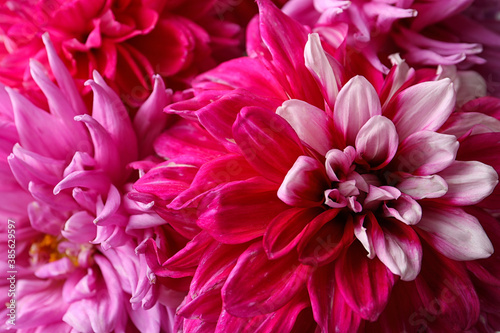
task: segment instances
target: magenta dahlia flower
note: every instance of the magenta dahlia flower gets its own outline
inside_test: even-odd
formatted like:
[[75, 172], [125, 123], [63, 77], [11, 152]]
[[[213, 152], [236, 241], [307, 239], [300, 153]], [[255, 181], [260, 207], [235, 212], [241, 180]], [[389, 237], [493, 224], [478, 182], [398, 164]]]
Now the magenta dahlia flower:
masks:
[[69, 1], [51, 1], [32, 0], [28, 1], [1, 1], [0, 6], [2, 17], [0, 24], [0, 82], [16, 88], [37, 88], [30, 79], [28, 61], [32, 57], [46, 64], [47, 59], [41, 36], [45, 31], [49, 33], [59, 55], [69, 67], [73, 77], [84, 81], [92, 77], [92, 70], [98, 70], [126, 103], [136, 106], [148, 96], [154, 83], [150, 79], [155, 74], [159, 74], [166, 79], [170, 87], [184, 88], [195, 75], [214, 66], [217, 60], [241, 55], [239, 48], [240, 28], [238, 24], [223, 20], [219, 16], [226, 8], [216, 7], [217, 1], [168, 1], [164, 0], [96, 1], [73, 0]]
[[[500, 307], [498, 197], [500, 100], [486, 97], [468, 100], [468, 85], [448, 67], [437, 72], [415, 71], [394, 55], [394, 66], [385, 78], [369, 71], [362, 76], [343, 67], [341, 44], [332, 45], [282, 13], [268, 1], [260, 0], [260, 35], [249, 38], [248, 57], [232, 60], [200, 76], [194, 83], [195, 98], [166, 108], [184, 117], [163, 133], [155, 143], [156, 152], [167, 160], [152, 168], [133, 185], [145, 202], [151, 200], [170, 228], [191, 239], [182, 250], [172, 254], [166, 241], [170, 234], [158, 234], [145, 245], [147, 262], [157, 276], [191, 279], [189, 293], [177, 310], [179, 330], [186, 332], [454, 332], [491, 332], [500, 329]], [[458, 98], [466, 104], [460, 109], [455, 106]]]
[[494, 80], [498, 82], [498, 76], [493, 76], [492, 71], [499, 68], [498, 57], [500, 50], [500, 37], [497, 19], [500, 8], [496, 2], [477, 0], [461, 0], [450, 2], [445, 0], [425, 1], [421, 0], [399, 1], [365, 0], [341, 1], [307, 0], [291, 0], [282, 8], [285, 12], [302, 23], [314, 27], [320, 33], [327, 27], [334, 26], [346, 31], [348, 37], [346, 42], [355, 52], [360, 52], [377, 68], [385, 73], [389, 71], [386, 60], [388, 54], [398, 52], [411, 65], [416, 66], [459, 65], [460, 67], [481, 69], [487, 80], [490, 76], [489, 88], [498, 94], [498, 87], [494, 87]]
[[[149, 154], [155, 134], [160, 132], [168, 119], [161, 111], [170, 98], [160, 77], [156, 75], [154, 91], [140, 109], [133, 123], [122, 102], [97, 72], [87, 83], [94, 91], [94, 103], [90, 115], [87, 110], [70, 74], [58, 57], [50, 40], [46, 34], [44, 40], [51, 69], [58, 85], [51, 81], [40, 63], [33, 60], [30, 65], [31, 75], [47, 98], [49, 111], [39, 109], [14, 89], [4, 87], [0, 90], [2, 135], [1, 189], [0, 194], [4, 204], [0, 210], [2, 217], [15, 225], [15, 267], [7, 266], [6, 260], [2, 260], [2, 290], [9, 287], [9, 271], [15, 271], [15, 297], [16, 305], [15, 326], [8, 322], [1, 329], [15, 328], [22, 332], [46, 331], [69, 332], [150, 332], [171, 331], [173, 311], [184, 295], [154, 283], [156, 278], [147, 265], [145, 255], [137, 255], [135, 249], [149, 235], [133, 226], [139, 224], [152, 225], [160, 218], [147, 208], [127, 199], [126, 195], [134, 178], [127, 164]], [[4, 223], [0, 233], [7, 240], [8, 226]], [[7, 259], [7, 243], [2, 241], [2, 251]], [[2, 310], [3, 319], [8, 318], [9, 308]], [[2, 296], [2, 301], [9, 302], [6, 291]]]

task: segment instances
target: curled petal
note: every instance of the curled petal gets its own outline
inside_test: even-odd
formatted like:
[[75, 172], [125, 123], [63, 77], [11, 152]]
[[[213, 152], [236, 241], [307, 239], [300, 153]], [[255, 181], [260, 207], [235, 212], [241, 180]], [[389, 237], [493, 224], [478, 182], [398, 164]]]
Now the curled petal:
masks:
[[381, 115], [381, 107], [379, 98], [374, 88], [368, 80], [361, 76], [355, 76], [344, 85], [338, 95], [335, 105], [333, 116], [334, 123], [337, 130], [343, 137], [347, 145], [353, 145], [358, 132], [365, 123], [372, 117], [377, 115]]
[[371, 168], [377, 170], [387, 165], [393, 158], [398, 148], [398, 135], [395, 127], [391, 120], [383, 116], [374, 116], [368, 120], [359, 131], [356, 137], [355, 144], [358, 155], [358, 158], [367, 162]]
[[286, 175], [285, 178], [279, 188], [277, 195], [282, 201], [291, 206], [304, 207], [318, 206], [323, 202], [323, 191], [328, 188], [329, 183], [321, 163], [312, 157], [304, 156], [300, 156]]
[[422, 209], [420, 205], [412, 198], [408, 195], [403, 192], [398, 199], [386, 202], [383, 207], [384, 217], [392, 217], [408, 225], [413, 225], [417, 224], [420, 220], [422, 215]]
[[443, 196], [448, 190], [448, 186], [445, 180], [441, 177], [437, 175], [430, 176], [408, 176], [397, 184], [396, 187], [402, 192], [407, 194], [414, 199], [419, 200], [427, 198], [438, 198]]
[[331, 149], [333, 141], [332, 127], [330, 126], [331, 120], [323, 110], [299, 100], [286, 100], [276, 111], [276, 113], [285, 119], [292, 127], [303, 142], [314, 149], [323, 156], [327, 151]]

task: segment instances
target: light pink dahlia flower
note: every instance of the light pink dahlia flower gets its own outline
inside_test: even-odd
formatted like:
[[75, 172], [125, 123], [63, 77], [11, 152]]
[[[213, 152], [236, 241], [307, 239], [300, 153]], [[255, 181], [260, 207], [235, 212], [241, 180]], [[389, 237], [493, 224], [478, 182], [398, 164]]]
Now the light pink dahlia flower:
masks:
[[410, 65], [417, 66], [458, 65], [462, 68], [484, 68], [485, 79], [490, 75], [490, 90], [495, 89], [498, 95], [498, 87], [494, 87], [494, 80], [498, 81], [497, 77], [492, 76], [491, 72], [498, 69], [498, 55], [500, 51], [500, 37], [497, 18], [500, 11], [497, 2], [477, 0], [460, 0], [456, 1], [436, 0], [431, 1], [419, 0], [402, 0], [394, 1], [372, 0], [334, 1], [316, 0], [291, 0], [282, 9], [292, 17], [320, 31], [328, 26], [340, 26], [348, 31], [347, 43], [356, 51], [362, 53], [376, 67], [383, 72], [388, 73], [387, 55], [398, 51]]
[[[15, 222], [16, 250], [15, 268], [7, 267], [7, 261], [2, 259], [2, 301], [7, 302], [8, 271], [17, 270], [15, 293], [17, 311], [14, 325], [2, 323], [2, 329], [13, 328], [23, 332], [135, 332], [170, 332], [173, 324], [171, 307], [177, 307], [176, 292], [154, 283], [154, 275], [147, 266], [145, 256], [136, 254], [135, 249], [147, 235], [147, 229], [137, 230], [134, 225], [151, 225], [160, 218], [146, 207], [129, 200], [125, 195], [131, 188], [127, 183], [134, 180], [131, 169], [127, 168], [127, 164], [150, 153], [152, 141], [166, 123], [166, 116], [160, 111], [170, 98], [159, 75], [154, 78], [155, 86], [153, 93], [139, 110], [133, 123], [118, 97], [97, 72], [87, 83], [94, 91], [94, 103], [90, 115], [87, 110], [70, 74], [57, 56], [48, 36], [44, 36], [50, 67], [58, 85], [51, 81], [40, 63], [32, 61], [30, 65], [32, 77], [46, 96], [50, 111], [39, 109], [14, 89], [1, 87], [0, 94], [1, 151], [2, 155], [0, 196], [3, 203], [0, 213], [4, 221], [0, 235], [7, 240], [7, 218]], [[7, 259], [7, 243], [2, 241], [2, 251]], [[3, 309], [2, 316], [6, 319], [9, 309]]]
[[268, 1], [260, 2], [260, 35], [249, 41], [249, 57], [232, 60], [199, 77], [194, 84], [195, 98], [172, 105], [167, 109], [184, 117], [163, 133], [154, 145], [158, 154], [168, 160], [148, 171], [133, 187], [144, 194], [142, 200], [155, 198], [155, 208], [171, 227], [192, 240], [172, 256], [160, 234], [146, 244], [148, 263], [157, 276], [192, 279], [188, 295], [177, 310], [179, 331], [192, 332], [491, 332], [500, 329], [499, 260], [500, 237], [497, 218], [500, 122], [499, 100], [487, 97], [467, 101], [461, 110], [456, 107], [456, 98], [466, 96], [468, 88], [446, 68], [437, 73], [413, 70], [395, 56], [393, 69], [382, 81], [350, 73], [324, 49], [337, 50], [282, 13]]
[[218, 13], [225, 9], [216, 7], [217, 0], [176, 1], [156, 0], [109, 1], [99, 0], [94, 1], [76, 0], [52, 1], [33, 0], [25, 1], [0, 1], [0, 82], [16, 88], [36, 89], [36, 85], [30, 80], [28, 62], [31, 57], [45, 63], [47, 59], [41, 36], [45, 31], [49, 33], [59, 55], [70, 69], [73, 77], [84, 81], [92, 77], [92, 70], [98, 70], [126, 103], [136, 106], [148, 96], [154, 84], [151, 80], [152, 74], [159, 74], [167, 80], [167, 85], [173, 88], [185, 88], [194, 75], [215, 66], [217, 59], [240, 56], [239, 43], [239, 26], [226, 20], [221, 20]]

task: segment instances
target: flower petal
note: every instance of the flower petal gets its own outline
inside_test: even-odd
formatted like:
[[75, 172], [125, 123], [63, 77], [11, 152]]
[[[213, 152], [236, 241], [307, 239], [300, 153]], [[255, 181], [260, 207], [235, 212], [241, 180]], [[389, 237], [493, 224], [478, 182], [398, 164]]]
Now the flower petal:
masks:
[[303, 148], [297, 135], [285, 119], [266, 109], [254, 107], [249, 107], [243, 109], [238, 116], [233, 128], [233, 132], [235, 140], [242, 154], [253, 167], [265, 177], [280, 184], [284, 177], [300, 155], [303, 155]]
[[340, 82], [338, 82], [338, 75], [335, 75], [334, 71], [321, 44], [319, 36], [316, 32], [308, 35], [308, 40], [305, 46], [304, 52], [305, 64], [308, 69], [311, 73], [320, 87], [328, 105], [333, 106], [339, 91]]
[[372, 117], [377, 115], [381, 115], [381, 107], [379, 98], [374, 88], [368, 80], [361, 76], [355, 76], [344, 85], [338, 94], [334, 109], [333, 118], [336, 130], [343, 138], [347, 145], [353, 145], [358, 132], [365, 123]]
[[292, 208], [282, 212], [271, 221], [265, 232], [263, 240], [263, 245], [269, 258], [272, 259], [278, 258], [290, 252], [297, 244], [301, 238], [300, 236], [305, 227], [318, 215], [323, 211], [321, 208], [311, 208], [307, 209], [299, 208]]
[[414, 199], [419, 200], [427, 198], [438, 198], [443, 196], [447, 192], [448, 188], [446, 181], [441, 177], [437, 175], [427, 176], [410, 176], [406, 175], [396, 186], [400, 191], [408, 195]]
[[269, 260], [261, 243], [256, 241], [239, 258], [234, 268], [231, 272], [222, 290], [222, 295], [226, 310], [232, 315], [242, 317], [251, 317], [276, 311], [287, 303], [304, 287], [306, 279], [309, 277], [312, 267], [298, 263], [296, 256], [294, 252], [275, 260]]
[[335, 282], [335, 276], [330, 273], [335, 270], [335, 265], [330, 264], [320, 267], [313, 272], [308, 282], [308, 288], [314, 317], [321, 329], [321, 332], [337, 332], [341, 333], [356, 332], [361, 322], [361, 317], [351, 309], [349, 305], [346, 303]]
[[448, 183], [448, 192], [438, 200], [453, 205], [464, 206], [477, 204], [492, 193], [498, 183], [498, 174], [492, 167], [483, 163], [475, 161], [455, 161], [453, 164], [438, 174]]
[[331, 119], [327, 116], [326, 112], [314, 106], [299, 100], [286, 100], [281, 106], [277, 108], [276, 113], [285, 119], [292, 127], [303, 142], [314, 149], [323, 156], [332, 148], [333, 141], [333, 137], [331, 125], [332, 123]]
[[323, 194], [324, 190], [329, 188], [329, 182], [324, 171], [323, 165], [320, 162], [313, 158], [308, 156], [299, 156], [292, 167], [288, 172], [278, 190], [277, 195], [282, 201], [291, 206], [303, 207], [320, 206], [324, 199]]
[[204, 208], [201, 212], [197, 222], [200, 228], [207, 230], [212, 237], [221, 242], [232, 244], [243, 243], [263, 235], [269, 223], [274, 217], [287, 208], [276, 196], [276, 185], [268, 181], [262, 177], [256, 177], [243, 181], [238, 181], [229, 183], [215, 190], [207, 195], [199, 205]]
[[372, 235], [373, 245], [376, 253], [381, 262], [385, 264], [393, 274], [400, 276], [403, 281], [411, 281], [415, 279], [420, 272], [422, 261], [422, 248], [418, 236], [412, 228], [396, 220], [386, 220], [379, 223], [374, 219], [372, 223]]
[[422, 219], [417, 226], [420, 235], [436, 249], [450, 259], [459, 261], [480, 259], [489, 257], [493, 252], [493, 247], [491, 242], [477, 219], [460, 208], [448, 206], [437, 206], [435, 207], [427, 205], [423, 209]]
[[419, 131], [425, 130], [434, 131], [440, 128], [453, 111], [455, 104], [455, 92], [451, 80], [447, 78], [442, 80], [419, 83], [404, 90], [395, 97], [394, 105], [388, 107], [395, 109], [395, 113], [388, 111], [393, 117], [386, 115], [392, 119], [397, 129], [400, 141], [402, 141], [412, 134]]
[[395, 167], [396, 171], [402, 171], [421, 176], [434, 174], [443, 170], [450, 165], [455, 159], [459, 146], [455, 136], [428, 131], [420, 131], [411, 135], [402, 142], [396, 158]]
[[392, 217], [408, 225], [413, 225], [417, 224], [420, 220], [422, 215], [422, 209], [418, 202], [403, 192], [398, 199], [386, 202], [383, 207], [384, 217]]
[[395, 127], [391, 120], [383, 116], [372, 116], [361, 128], [356, 137], [355, 144], [356, 150], [358, 154], [358, 158], [367, 162], [372, 169], [377, 170], [387, 165], [393, 158], [398, 148], [398, 135]]
[[340, 291], [348, 305], [364, 319], [374, 321], [379, 317], [388, 302], [391, 291], [395, 281], [394, 275], [390, 272], [384, 264], [376, 258], [370, 259], [365, 256], [365, 251], [360, 243], [355, 242], [339, 258], [335, 266], [335, 277]]

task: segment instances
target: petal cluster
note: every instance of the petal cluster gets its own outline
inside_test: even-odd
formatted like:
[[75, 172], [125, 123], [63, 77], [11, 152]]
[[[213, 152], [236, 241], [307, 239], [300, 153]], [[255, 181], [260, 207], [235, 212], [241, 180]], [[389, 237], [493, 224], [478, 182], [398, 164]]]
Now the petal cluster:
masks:
[[[194, 75], [213, 67], [219, 60], [240, 54], [239, 47], [240, 25], [223, 19], [223, 15], [228, 9], [224, 6], [216, 6], [216, 1], [145, 1], [141, 0], [125, 1], [98, 1], [8, 1], [1, 4], [2, 18], [0, 25], [2, 44], [0, 51], [0, 81], [13, 87], [37, 91], [37, 85], [30, 80], [28, 60], [34, 58], [46, 64], [47, 58], [41, 38], [44, 31], [49, 33], [58, 53], [69, 66], [73, 77], [83, 82], [92, 77], [92, 70], [97, 70], [120, 96], [127, 105], [138, 107], [148, 96], [154, 84], [151, 78], [155, 73], [164, 77], [172, 88], [185, 88]], [[219, 49], [225, 49], [224, 54]]]
[[[160, 304], [157, 296], [166, 287], [154, 285], [155, 277], [147, 267], [144, 255], [138, 255], [135, 249], [144, 240], [146, 229], [160, 217], [144, 206], [127, 199], [126, 194], [131, 191], [129, 182], [135, 178], [127, 164], [150, 154], [153, 135], [162, 129], [168, 118], [160, 111], [170, 97], [160, 77], [156, 75], [154, 92], [138, 112], [142, 124], [132, 122], [122, 102], [97, 72], [87, 83], [94, 91], [94, 105], [89, 113], [70, 74], [56, 54], [50, 39], [45, 34], [44, 39], [51, 68], [57, 84], [50, 80], [43, 66], [35, 60], [30, 63], [31, 75], [46, 97], [49, 110], [40, 109], [14, 89], [2, 87], [2, 124], [6, 129], [2, 134], [2, 154], [5, 158], [2, 166], [4, 181], [0, 192], [4, 202], [0, 214], [16, 227], [15, 272], [16, 328], [20, 330], [51, 330], [87, 332], [121, 332], [133, 330], [152, 332], [170, 331], [174, 322], [160, 318], [171, 316], [176, 305], [175, 293]], [[2, 266], [3, 286], [8, 286], [7, 274], [14, 269], [5, 262]], [[1, 233], [6, 240], [8, 231], [6, 224]], [[135, 227], [129, 222], [134, 221], [139, 227]], [[9, 309], [2, 310], [5, 317]], [[3, 329], [10, 328], [5, 322]]]
[[[321, 37], [281, 13], [267, 1], [260, 1], [260, 21], [247, 45], [249, 57], [231, 60], [195, 79], [194, 98], [167, 106], [167, 111], [183, 117], [160, 135], [154, 149], [167, 160], [152, 168], [134, 184], [140, 201], [155, 198], [155, 210], [178, 232], [191, 240], [179, 251], [171, 255], [156, 241], [149, 241], [145, 253], [154, 274], [172, 278], [187, 278], [191, 281], [188, 294], [176, 312], [182, 318], [177, 327], [184, 331], [256, 331], [345, 332], [430, 331], [497, 329], [498, 301], [483, 307], [485, 292], [497, 293], [498, 280], [493, 274], [497, 255], [496, 204], [499, 165], [495, 158], [482, 157], [471, 148], [498, 149], [498, 113], [481, 111], [489, 99], [471, 100], [467, 90], [456, 89], [461, 80], [451, 68], [440, 68], [438, 72], [416, 71], [395, 55], [392, 59], [394, 65], [385, 78], [364, 63], [345, 65], [345, 44]], [[477, 127], [471, 118], [483, 119], [485, 126]]]

